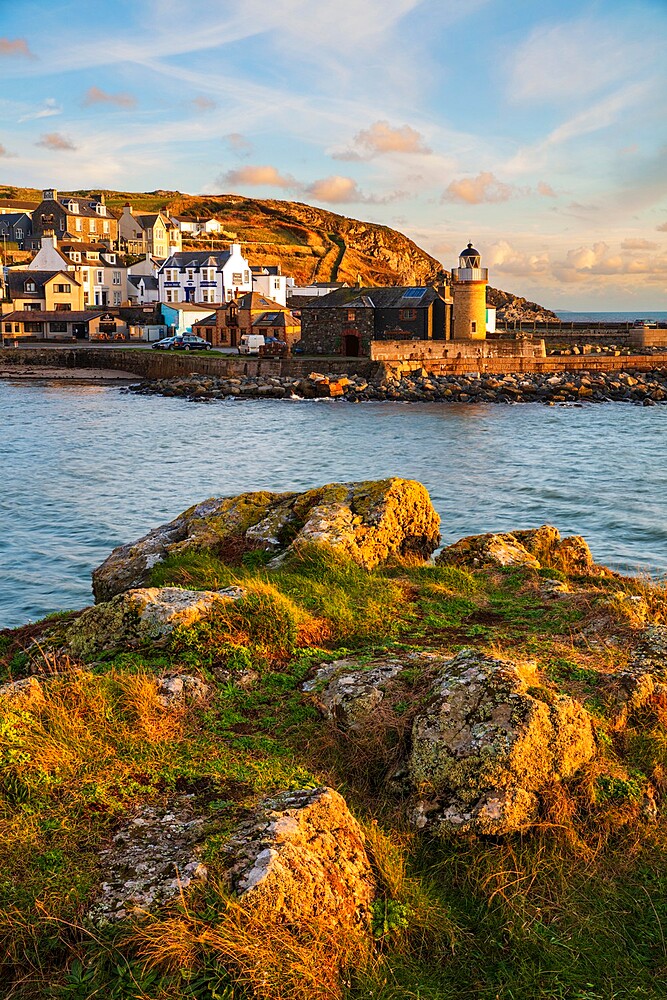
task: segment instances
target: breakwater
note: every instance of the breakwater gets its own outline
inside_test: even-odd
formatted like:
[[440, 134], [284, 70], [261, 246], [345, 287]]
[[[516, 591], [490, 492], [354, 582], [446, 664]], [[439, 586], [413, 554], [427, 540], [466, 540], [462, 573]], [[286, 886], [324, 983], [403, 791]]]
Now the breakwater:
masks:
[[539, 402], [547, 404], [591, 402], [626, 402], [645, 405], [667, 402], [667, 369], [654, 369], [649, 371], [532, 373], [496, 375], [431, 375], [422, 372], [396, 377], [390, 373], [371, 381], [362, 376], [332, 377], [313, 372], [305, 378], [270, 376], [218, 377], [196, 374], [168, 379], [144, 381], [131, 388], [133, 392], [183, 398], [199, 402], [227, 398], [337, 398], [352, 402], [384, 401], [464, 403], [502, 403]]

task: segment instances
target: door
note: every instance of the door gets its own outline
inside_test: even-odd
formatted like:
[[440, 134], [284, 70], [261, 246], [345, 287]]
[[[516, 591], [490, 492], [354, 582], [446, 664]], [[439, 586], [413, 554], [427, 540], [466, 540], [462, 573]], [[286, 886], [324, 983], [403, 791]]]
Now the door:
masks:
[[342, 352], [344, 356], [351, 357], [358, 357], [360, 354], [360, 334], [356, 331], [348, 330], [344, 332], [343, 337]]

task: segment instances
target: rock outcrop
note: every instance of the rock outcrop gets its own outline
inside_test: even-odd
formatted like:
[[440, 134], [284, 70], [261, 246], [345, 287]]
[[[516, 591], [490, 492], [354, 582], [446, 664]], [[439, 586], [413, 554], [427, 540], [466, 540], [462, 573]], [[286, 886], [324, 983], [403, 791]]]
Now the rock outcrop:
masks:
[[163, 639], [180, 626], [188, 626], [211, 615], [214, 611], [242, 597], [245, 591], [236, 586], [217, 591], [192, 591], [173, 587], [136, 589], [128, 591], [87, 609], [66, 630], [64, 636], [66, 644], [75, 656], [85, 658], [105, 649], [112, 649], [124, 644], [134, 645], [138, 643]]
[[368, 934], [370, 909], [375, 893], [375, 882], [360, 827], [350, 812], [344, 799], [332, 789], [324, 787], [287, 792], [264, 801], [247, 821], [241, 824], [225, 847], [229, 885], [239, 896], [244, 906], [255, 908], [269, 920], [301, 926], [315, 920], [334, 923], [343, 935], [355, 930]]
[[262, 549], [279, 558], [307, 543], [332, 548], [351, 557], [367, 568], [377, 567], [393, 555], [414, 554], [428, 558], [439, 543], [439, 518], [424, 487], [416, 481], [392, 478], [380, 481], [329, 484], [303, 493], [247, 493], [232, 497], [210, 499], [190, 508], [170, 523], [153, 530], [136, 542], [116, 548], [102, 565], [93, 571], [93, 590], [97, 601], [107, 601], [126, 590], [143, 586], [149, 582], [151, 568], [168, 556], [190, 549], [210, 551], [223, 558], [253, 549]]
[[465, 537], [444, 548], [435, 559], [438, 564], [453, 565], [476, 569], [498, 566], [524, 566], [535, 569], [548, 568], [575, 575], [591, 575], [605, 572], [603, 568], [596, 565], [586, 541], [580, 536], [561, 537], [559, 531], [554, 526], [544, 525], [539, 528], [502, 533], [490, 533]]
[[416, 826], [440, 833], [449, 831], [501, 835], [527, 828], [537, 817], [540, 793], [548, 784], [570, 776], [597, 753], [592, 724], [587, 711], [574, 699], [541, 688], [534, 666], [503, 661], [466, 649], [450, 659], [430, 653], [412, 654], [351, 669], [355, 661], [339, 661], [324, 668], [310, 684], [326, 715], [354, 733], [373, 721], [373, 712], [385, 696], [385, 685], [399, 678], [403, 669], [427, 671], [431, 684], [412, 720], [409, 752], [389, 783], [411, 795], [411, 815]]

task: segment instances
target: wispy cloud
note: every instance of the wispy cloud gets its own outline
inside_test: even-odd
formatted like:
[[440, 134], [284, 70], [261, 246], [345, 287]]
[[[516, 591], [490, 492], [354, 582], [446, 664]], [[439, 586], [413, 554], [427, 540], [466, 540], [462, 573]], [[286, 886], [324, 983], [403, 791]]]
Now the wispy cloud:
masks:
[[0, 37], [0, 57], [21, 57], [31, 59], [36, 58], [31, 51], [25, 38], [20, 38], [10, 39], [6, 37]]
[[212, 111], [218, 106], [216, 101], [209, 97], [202, 95], [198, 95], [192, 99], [192, 104], [198, 111], [205, 112]]
[[644, 238], [626, 238], [621, 243], [621, 249], [631, 251], [651, 251], [658, 248], [658, 243]]
[[47, 133], [42, 135], [36, 145], [52, 151], [73, 151], [77, 148], [69, 138], [57, 132]]
[[19, 118], [19, 123], [34, 120], [44, 119], [62, 114], [63, 109], [58, 103], [55, 98], [47, 98], [41, 107], [31, 112], [25, 114]]
[[238, 132], [232, 132], [223, 137], [230, 151], [237, 156], [242, 157], [249, 156], [253, 150], [253, 143], [245, 136]]
[[556, 198], [557, 196], [555, 191], [552, 186], [547, 183], [543, 181], [539, 181], [537, 185], [537, 193], [543, 197]]
[[406, 124], [397, 127], [393, 126], [386, 120], [380, 120], [373, 123], [369, 128], [361, 130], [354, 136], [350, 148], [332, 154], [334, 159], [345, 160], [361, 160], [387, 154], [428, 154], [432, 152], [426, 144], [422, 135], [410, 125]]
[[91, 86], [86, 92], [83, 99], [83, 106], [87, 107], [97, 105], [110, 105], [127, 109], [132, 108], [136, 106], [136, 98], [132, 94], [125, 92], [110, 93], [96, 86]]
[[2, 144], [0, 144], [0, 158], [14, 158], [15, 154], [8, 151], [6, 147]]

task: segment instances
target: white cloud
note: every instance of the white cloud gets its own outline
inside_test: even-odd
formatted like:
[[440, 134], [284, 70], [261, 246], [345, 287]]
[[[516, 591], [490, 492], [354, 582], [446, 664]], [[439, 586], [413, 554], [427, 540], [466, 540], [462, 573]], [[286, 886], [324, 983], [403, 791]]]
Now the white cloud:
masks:
[[620, 245], [622, 250], [637, 251], [654, 250], [658, 248], [658, 243], [642, 238], [625, 238]]
[[400, 126], [391, 126], [387, 120], [378, 120], [366, 129], [361, 130], [354, 136], [351, 147], [347, 150], [333, 154], [333, 158], [343, 160], [369, 159], [375, 156], [387, 154], [430, 154], [431, 150], [426, 144], [422, 135], [415, 129], [407, 124]]
[[267, 186], [285, 188], [293, 188], [298, 184], [291, 175], [281, 174], [275, 166], [267, 165], [252, 166], [248, 165], [227, 172], [220, 176], [219, 183], [233, 187], [240, 186]]
[[55, 98], [47, 98], [39, 109], [27, 113], [18, 119], [20, 123], [32, 120], [37, 120], [55, 116], [62, 114], [63, 109], [58, 103]]

